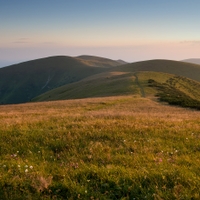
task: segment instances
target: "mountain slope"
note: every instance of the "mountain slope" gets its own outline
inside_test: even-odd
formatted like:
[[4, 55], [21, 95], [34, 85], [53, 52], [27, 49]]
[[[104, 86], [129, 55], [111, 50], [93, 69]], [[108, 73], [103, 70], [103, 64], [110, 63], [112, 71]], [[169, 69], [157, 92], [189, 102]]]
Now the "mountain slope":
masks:
[[[146, 94], [144, 90], [148, 90], [147, 94], [153, 95], [157, 92], [152, 87], [151, 90], [147, 87], [143, 88], [145, 83], [147, 85], [149, 79], [154, 79], [160, 83], [164, 82], [170, 78], [174, 76], [184, 76], [195, 80], [200, 81], [200, 65], [196, 65], [182, 62], [165, 60], [149, 60], [151, 61], [146, 61], [123, 65], [108, 69], [108, 72], [103, 73], [95, 75], [76, 83], [67, 85], [54, 90], [42, 95], [34, 100], [39, 101], [52, 100], [67, 99], [80, 98], [100, 96], [108, 96], [130, 94], [142, 94], [142, 96], [146, 96]], [[195, 85], [191, 90], [199, 90], [200, 92], [199, 86]], [[149, 71], [145, 73], [140, 73], [143, 71]], [[141, 77], [143, 77], [143, 82], [141, 82]], [[141, 76], [138, 79], [138, 74]]]
[[[149, 72], [141, 71], [139, 72], [107, 72], [95, 75], [75, 83], [69, 84], [50, 91], [39, 96], [32, 100], [37, 101], [44, 101], [59, 100], [72, 99], [92, 97], [120, 96], [125, 95], [134, 95], [134, 96], [151, 98], [162, 92], [171, 92], [168, 96], [175, 92], [178, 96], [176, 98], [179, 98], [179, 101], [185, 101], [189, 102], [188, 108], [192, 105], [193, 101], [198, 101], [196, 107], [200, 106], [200, 83], [191, 79], [175, 75], [158, 72]], [[153, 82], [157, 83], [154, 85], [150, 84]], [[179, 96], [180, 94], [185, 94], [181, 96]]]
[[32, 100], [35, 101], [45, 101], [54, 100], [69, 99], [82, 98], [91, 97], [110, 96], [121, 95], [125, 93], [129, 94], [133, 93], [132, 92], [131, 86], [133, 81], [132, 79], [133, 75], [128, 73], [116, 72], [106, 72], [104, 73], [98, 74], [85, 79], [75, 83], [65, 85], [61, 87], [55, 89], [43, 94], [38, 97]]
[[49, 90], [60, 86], [66, 84], [78, 81], [86, 77], [105, 71], [111, 64], [107, 64], [105, 59], [103, 65], [99, 60], [100, 66], [97, 67], [97, 64], [95, 67], [87, 64], [81, 60], [76, 58], [64, 56], [57, 56], [55, 57], [51, 57], [39, 59], [18, 64], [6, 67], [0, 69], [0, 103], [3, 104], [18, 103], [27, 102], [34, 97], [39, 95]]
[[[161, 99], [173, 104], [178, 104], [188, 107], [200, 108], [200, 84], [197, 80], [196, 82], [195, 79], [200, 81], [200, 65], [189, 64], [187, 63], [174, 61], [164, 60], [153, 60], [149, 61], [146, 61], [135, 63], [118, 66], [119, 67], [110, 68], [108, 72], [106, 72], [92, 76], [75, 83], [66, 85], [56, 89], [43, 94], [32, 100], [36, 101], [40, 101], [59, 100], [92, 97], [116, 96], [123, 95], [134, 95], [144, 97], [152, 97], [162, 93], [162, 98]], [[150, 85], [150, 80], [156, 83], [155, 85]], [[166, 97], [165, 93], [170, 96], [170, 99]], [[181, 104], [181, 101], [186, 102], [183, 104]], [[155, 87], [148, 87], [153, 86]]]

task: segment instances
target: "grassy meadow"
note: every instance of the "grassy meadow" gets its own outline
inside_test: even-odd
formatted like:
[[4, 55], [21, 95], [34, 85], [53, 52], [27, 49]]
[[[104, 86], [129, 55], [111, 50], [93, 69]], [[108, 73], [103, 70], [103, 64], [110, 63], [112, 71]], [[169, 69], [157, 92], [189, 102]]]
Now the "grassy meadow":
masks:
[[137, 97], [139, 96], [125, 96], [83, 99], [12, 105], [0, 105], [0, 199], [121, 199], [154, 199], [158, 200], [165, 199], [200, 199], [200, 111], [161, 104], [154, 99]]

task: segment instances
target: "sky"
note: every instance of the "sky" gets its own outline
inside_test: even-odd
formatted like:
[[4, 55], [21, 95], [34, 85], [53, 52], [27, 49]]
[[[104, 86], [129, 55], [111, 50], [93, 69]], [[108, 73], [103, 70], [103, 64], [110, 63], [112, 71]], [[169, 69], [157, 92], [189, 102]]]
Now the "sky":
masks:
[[190, 58], [200, 58], [200, 1], [198, 0], [33, 0], [0, 0], [0, 67], [25, 61], [44, 57], [60, 55], [74, 56], [83, 55], [93, 55], [115, 59], [121, 59], [130, 62], [153, 59], [163, 59], [180, 60]]

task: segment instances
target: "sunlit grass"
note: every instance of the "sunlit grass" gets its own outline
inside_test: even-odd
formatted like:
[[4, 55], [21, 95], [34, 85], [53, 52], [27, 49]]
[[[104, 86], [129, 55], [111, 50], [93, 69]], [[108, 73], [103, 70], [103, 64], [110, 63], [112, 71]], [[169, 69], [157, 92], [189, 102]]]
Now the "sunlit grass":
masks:
[[120, 97], [98, 98], [79, 100], [62, 101], [41, 103], [18, 105], [0, 106], [0, 178], [0, 199], [119, 199], [200, 199], [200, 178], [199, 174], [200, 158], [200, 115], [198, 111], [163, 105], [148, 99], [130, 96]]

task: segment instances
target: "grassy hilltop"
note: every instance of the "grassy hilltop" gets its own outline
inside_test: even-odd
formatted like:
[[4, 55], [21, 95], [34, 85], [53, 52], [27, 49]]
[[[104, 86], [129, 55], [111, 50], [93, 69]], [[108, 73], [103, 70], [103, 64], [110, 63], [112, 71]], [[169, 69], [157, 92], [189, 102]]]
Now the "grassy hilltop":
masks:
[[131, 95], [132, 96], [124, 96], [48, 102], [23, 104], [6, 106], [0, 106], [0, 177], [0, 199], [120, 199], [200, 199], [200, 183], [199, 166], [200, 148], [199, 144], [200, 134], [200, 116], [198, 111], [161, 104], [150, 99]]
[[76, 99], [92, 97], [105, 97], [121, 95], [134, 95], [140, 97], [145, 97], [150, 98], [158, 96], [161, 101], [165, 101], [171, 104], [200, 109], [200, 82], [195, 81], [184, 77], [158, 72], [147, 72], [143, 71], [137, 72], [121, 72], [112, 70], [112, 72], [106, 72], [89, 77], [78, 82], [72, 84], [68, 84], [45, 93], [33, 99], [33, 101], [50, 101], [55, 100]]

